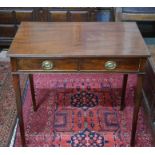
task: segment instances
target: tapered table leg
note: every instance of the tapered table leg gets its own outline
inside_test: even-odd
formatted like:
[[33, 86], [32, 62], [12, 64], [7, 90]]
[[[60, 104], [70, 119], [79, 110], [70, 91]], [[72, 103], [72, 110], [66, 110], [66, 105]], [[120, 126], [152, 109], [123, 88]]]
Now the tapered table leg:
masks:
[[123, 110], [125, 107], [125, 101], [126, 89], [128, 77], [128, 74], [124, 74], [123, 77], [122, 89], [121, 100], [120, 110]]
[[143, 75], [138, 75], [137, 84], [136, 92], [135, 101], [133, 115], [132, 125], [131, 138], [130, 144], [131, 146], [135, 146], [135, 140], [137, 125], [138, 115], [141, 103], [142, 95], [142, 87]]
[[29, 79], [31, 92], [32, 99], [33, 109], [35, 112], [37, 109], [37, 108], [35, 96], [34, 84], [33, 75], [31, 74], [29, 74]]
[[21, 97], [20, 82], [19, 75], [12, 75], [13, 79], [13, 83], [15, 91], [16, 100], [17, 114], [17, 115], [19, 119], [19, 125], [21, 137], [21, 140], [22, 146], [26, 146], [25, 136], [24, 123], [23, 118], [22, 103]]

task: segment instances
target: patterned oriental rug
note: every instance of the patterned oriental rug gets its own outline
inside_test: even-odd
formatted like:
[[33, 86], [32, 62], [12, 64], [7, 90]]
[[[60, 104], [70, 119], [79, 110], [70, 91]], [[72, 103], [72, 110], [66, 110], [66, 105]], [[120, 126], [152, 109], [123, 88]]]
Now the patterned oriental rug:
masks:
[[0, 62], [0, 147], [9, 145], [10, 137], [12, 136], [11, 133], [14, 127], [16, 115], [15, 101], [13, 97], [13, 89], [11, 83], [11, 75], [9, 73], [9, 64], [6, 62]]
[[[0, 61], [0, 147], [4, 147], [9, 146], [12, 136], [14, 128], [16, 121], [16, 107], [14, 91], [13, 89], [12, 82], [10, 67], [10, 66], [9, 62]], [[21, 88], [23, 93], [23, 100], [24, 98], [24, 91], [26, 90], [25, 87], [25, 83], [27, 79], [27, 76], [22, 76], [21, 79]]]
[[[29, 87], [28, 89], [24, 105], [24, 118], [26, 133], [26, 140], [27, 146], [44, 146], [55, 147], [59, 146], [66, 147], [90, 147], [88, 146], [100, 147], [129, 146], [130, 138], [133, 107], [133, 103], [136, 81], [136, 75], [129, 75], [126, 97], [126, 106], [124, 110], [120, 112], [120, 98], [122, 82], [122, 75], [120, 74], [111, 75], [103, 74], [63, 74], [49, 75], [40, 74], [34, 75], [35, 87], [35, 92], [38, 108], [37, 113], [33, 111], [30, 91]], [[151, 134], [145, 123], [144, 113], [142, 107], [139, 114], [138, 126], [138, 130], [136, 138], [136, 146], [151, 146]], [[19, 128], [16, 134], [16, 138], [14, 146], [21, 146]]]

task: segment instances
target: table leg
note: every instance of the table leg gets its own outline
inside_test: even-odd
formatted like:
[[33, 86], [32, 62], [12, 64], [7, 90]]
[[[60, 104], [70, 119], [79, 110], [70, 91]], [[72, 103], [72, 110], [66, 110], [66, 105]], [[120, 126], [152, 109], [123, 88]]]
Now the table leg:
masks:
[[137, 125], [138, 115], [141, 103], [142, 95], [142, 87], [143, 75], [138, 75], [137, 84], [135, 100], [133, 115], [132, 125], [131, 138], [130, 144], [131, 146], [135, 146], [135, 140]]
[[32, 99], [33, 109], [35, 112], [37, 109], [35, 96], [34, 84], [33, 75], [31, 74], [29, 74], [29, 79], [31, 92]]
[[123, 77], [122, 90], [121, 99], [121, 103], [120, 110], [123, 110], [125, 107], [125, 101], [126, 89], [128, 77], [128, 74], [124, 74]]
[[24, 123], [23, 118], [22, 103], [21, 97], [20, 82], [19, 75], [15, 74], [17, 75], [12, 75], [13, 79], [13, 83], [15, 92], [16, 100], [17, 114], [17, 115], [19, 119], [19, 125], [21, 137], [21, 140], [22, 146], [26, 146], [25, 136]]

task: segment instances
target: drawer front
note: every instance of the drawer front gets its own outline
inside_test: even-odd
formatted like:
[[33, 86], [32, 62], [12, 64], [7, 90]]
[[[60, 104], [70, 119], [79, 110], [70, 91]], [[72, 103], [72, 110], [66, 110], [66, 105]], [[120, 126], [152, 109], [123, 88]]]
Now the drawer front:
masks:
[[17, 70], [35, 71], [77, 71], [78, 69], [78, 65], [76, 64], [78, 64], [76, 59], [21, 59], [17, 60]]
[[70, 11], [70, 16], [72, 17], [70, 17], [72, 22], [82, 22], [90, 20], [89, 19], [89, 12], [87, 11]]
[[33, 19], [33, 10], [18, 10], [14, 11], [16, 12], [16, 21], [18, 24], [22, 21], [32, 21]]
[[58, 22], [63, 22], [67, 21], [67, 11], [49, 11], [49, 21]]
[[25, 58], [21, 58], [17, 59], [17, 65], [16, 70], [21, 71], [66, 71], [76, 71], [87, 72], [92, 71], [97, 72], [142, 72], [144, 71], [144, 67], [143, 67], [145, 63], [144, 59], [132, 58], [116, 58], [112, 59], [106, 58], [72, 58], [50, 59], [43, 59]]
[[15, 17], [12, 11], [10, 11], [0, 10], [0, 24], [14, 24], [15, 22]]
[[17, 29], [17, 27], [12, 25], [0, 25], [0, 37], [14, 37], [16, 33]]
[[80, 70], [83, 71], [109, 71], [118, 72], [122, 72], [126, 71], [127, 72], [138, 71], [140, 66], [139, 63], [140, 65], [140, 59], [134, 58], [122, 58], [118, 59], [114, 58], [115, 59], [105, 58], [93, 58], [89, 59], [82, 59], [84, 60], [80, 62]]

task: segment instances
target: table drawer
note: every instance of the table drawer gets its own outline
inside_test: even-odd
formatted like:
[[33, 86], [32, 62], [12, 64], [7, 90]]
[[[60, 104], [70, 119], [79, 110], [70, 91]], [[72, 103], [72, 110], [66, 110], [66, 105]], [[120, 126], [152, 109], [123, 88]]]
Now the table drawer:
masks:
[[138, 71], [140, 66], [141, 60], [137, 58], [116, 58], [112, 59], [108, 58], [92, 58], [90, 59], [83, 59], [80, 63], [80, 70], [83, 71], [114, 71], [119, 72], [123, 71], [124, 73], [124, 71], [128, 72], [133, 71]]
[[77, 71], [78, 68], [77, 61], [76, 59], [32, 59], [28, 58], [30, 59], [18, 59], [17, 62], [17, 70], [34, 71]]
[[53, 58], [49, 59], [37, 58], [39, 59], [29, 58], [20, 58], [18, 59], [17, 60], [17, 65], [16, 70], [21, 71], [87, 71], [85, 72], [93, 71], [116, 72], [135, 72], [144, 71], [145, 62], [146, 60], [145, 59], [135, 58], [116, 58], [112, 59], [108, 58], [65, 58], [55, 59]]

